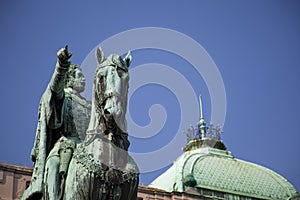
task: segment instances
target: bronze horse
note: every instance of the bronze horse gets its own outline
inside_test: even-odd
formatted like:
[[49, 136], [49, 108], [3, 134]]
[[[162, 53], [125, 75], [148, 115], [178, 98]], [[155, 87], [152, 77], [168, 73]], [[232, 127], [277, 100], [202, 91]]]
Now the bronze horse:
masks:
[[137, 198], [138, 174], [138, 168], [133, 159], [129, 156], [127, 151], [130, 144], [127, 138], [127, 125], [125, 117], [127, 106], [127, 97], [129, 81], [128, 66], [129, 68], [132, 59], [129, 51], [124, 60], [120, 55], [113, 54], [105, 58], [102, 49], [98, 46], [96, 53], [98, 64], [94, 77], [92, 104], [91, 118], [85, 140], [82, 144], [79, 144], [74, 152], [72, 159], [69, 166], [64, 190], [62, 188], [62, 198], [69, 200], [74, 199], [81, 200], [85, 199], [90, 200], [94, 199], [103, 200], [132, 200]]

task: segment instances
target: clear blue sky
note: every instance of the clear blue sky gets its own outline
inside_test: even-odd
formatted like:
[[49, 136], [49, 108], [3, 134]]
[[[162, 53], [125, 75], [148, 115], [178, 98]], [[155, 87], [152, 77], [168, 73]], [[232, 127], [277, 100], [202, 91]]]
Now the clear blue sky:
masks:
[[[227, 101], [227, 114], [222, 138], [228, 149], [238, 158], [266, 166], [285, 177], [300, 191], [300, 135], [299, 131], [300, 91], [300, 1], [285, 0], [219, 1], [212, 0], [206, 1], [193, 0], [189, 1], [155, 1], [96, 1], [74, 3], [70, 1], [54, 1], [43, 3], [36, 1], [2, 1], [0, 8], [0, 52], [2, 75], [0, 84], [1, 92], [1, 125], [0, 160], [31, 166], [30, 153], [35, 135], [39, 100], [51, 77], [56, 60], [56, 51], [67, 43], [73, 53], [72, 62], [81, 64], [91, 50], [106, 39], [121, 32], [135, 28], [152, 27], [160, 27], [174, 30], [183, 33], [202, 45], [218, 67], [225, 86]], [[155, 104], [161, 104], [168, 114], [165, 126], [155, 137], [144, 139], [131, 138], [131, 152], [147, 152], [159, 149], [167, 144], [176, 133], [185, 130], [178, 130], [180, 119], [180, 102], [168, 87], [163, 87], [156, 84], [150, 84], [142, 87], [131, 96], [129, 112], [138, 125], [143, 126], [149, 124], [148, 109]], [[146, 49], [132, 52], [133, 56], [132, 70], [148, 63], [159, 63], [170, 66], [184, 76], [191, 84], [196, 94], [202, 93], [204, 101], [204, 114], [209, 122], [211, 102], [207, 87], [201, 77], [186, 60], [165, 51]], [[148, 184], [165, 169], [141, 175], [141, 183]], [[165, 75], [165, 79], [177, 84], [175, 77]], [[168, 159], [164, 157], [158, 157], [157, 162]], [[199, 112], [196, 106], [194, 112]], [[177, 41], [173, 41], [175, 46]]]

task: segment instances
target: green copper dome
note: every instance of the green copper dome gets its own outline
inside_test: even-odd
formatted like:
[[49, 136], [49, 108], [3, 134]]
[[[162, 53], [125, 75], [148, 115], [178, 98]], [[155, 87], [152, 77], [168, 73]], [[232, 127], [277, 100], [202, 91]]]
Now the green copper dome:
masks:
[[173, 191], [184, 192], [190, 189], [197, 191], [202, 194], [209, 191], [215, 191], [215, 193], [222, 194], [224, 199], [240, 199], [240, 197], [247, 197], [247, 199], [294, 199], [295, 197], [299, 197], [297, 192], [293, 186], [284, 178], [275, 172], [259, 165], [234, 158], [229, 151], [203, 146], [199, 148], [195, 148], [195, 145], [199, 147], [199, 141], [193, 140], [185, 148], [185, 153], [176, 160], [171, 168], [152, 182], [149, 186], [165, 190], [171, 192]]

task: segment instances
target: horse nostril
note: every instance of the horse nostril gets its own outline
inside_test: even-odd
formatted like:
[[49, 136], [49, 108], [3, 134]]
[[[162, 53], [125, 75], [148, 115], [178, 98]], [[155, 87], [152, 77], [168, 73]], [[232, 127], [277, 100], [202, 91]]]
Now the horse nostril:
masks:
[[106, 108], [104, 111], [104, 114], [110, 114], [110, 113]]

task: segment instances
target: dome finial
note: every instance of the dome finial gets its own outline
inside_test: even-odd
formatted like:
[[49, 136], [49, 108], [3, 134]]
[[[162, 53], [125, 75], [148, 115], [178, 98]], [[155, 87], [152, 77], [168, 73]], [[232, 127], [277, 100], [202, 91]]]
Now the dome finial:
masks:
[[203, 114], [202, 101], [202, 96], [200, 93], [199, 97], [200, 111], [200, 119], [203, 119]]
[[206, 137], [206, 123], [204, 119], [203, 113], [202, 100], [202, 96], [200, 93], [199, 97], [200, 111], [200, 119], [199, 123], [200, 127], [201, 138], [204, 139], [202, 138]]

